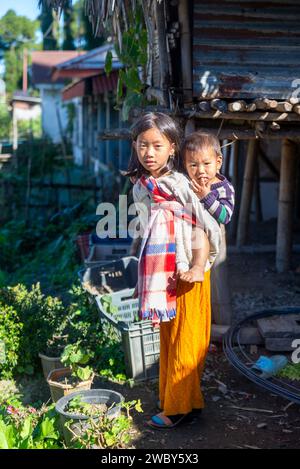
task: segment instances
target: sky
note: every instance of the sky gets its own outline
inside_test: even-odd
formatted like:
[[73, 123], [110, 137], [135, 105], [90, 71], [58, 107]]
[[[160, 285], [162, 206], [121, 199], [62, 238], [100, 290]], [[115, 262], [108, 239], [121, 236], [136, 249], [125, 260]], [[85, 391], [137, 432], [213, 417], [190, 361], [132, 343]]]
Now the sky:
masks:
[[6, 10], [13, 9], [19, 15], [23, 15], [33, 20], [39, 15], [40, 11], [38, 7], [38, 0], [0, 0], [0, 18], [8, 11]]

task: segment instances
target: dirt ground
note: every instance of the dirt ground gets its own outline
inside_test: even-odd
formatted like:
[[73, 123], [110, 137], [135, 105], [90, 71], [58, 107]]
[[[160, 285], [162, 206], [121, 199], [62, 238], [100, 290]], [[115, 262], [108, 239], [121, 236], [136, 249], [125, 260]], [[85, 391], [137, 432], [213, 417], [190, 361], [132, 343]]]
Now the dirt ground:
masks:
[[[172, 430], [152, 430], [144, 424], [156, 411], [158, 383], [144, 383], [131, 388], [111, 383], [105, 384], [95, 381], [94, 387], [109, 387], [121, 392], [126, 400], [141, 399], [143, 414], [134, 413], [133, 448], [157, 449], [248, 448], [300, 448], [300, 407], [266, 391], [251, 382], [234, 370], [225, 357], [220, 343], [212, 346], [208, 356], [203, 381], [203, 389], [207, 405], [201, 416]], [[295, 270], [300, 264], [300, 256], [293, 258], [293, 271], [280, 275], [275, 272], [275, 254], [260, 255], [232, 254], [229, 258], [229, 272], [235, 321], [262, 308], [283, 305], [300, 305], [300, 274]], [[47, 400], [50, 396], [46, 384], [42, 378], [24, 381], [21, 389], [31, 403], [39, 399]], [[263, 348], [258, 348], [258, 354], [264, 354]]]

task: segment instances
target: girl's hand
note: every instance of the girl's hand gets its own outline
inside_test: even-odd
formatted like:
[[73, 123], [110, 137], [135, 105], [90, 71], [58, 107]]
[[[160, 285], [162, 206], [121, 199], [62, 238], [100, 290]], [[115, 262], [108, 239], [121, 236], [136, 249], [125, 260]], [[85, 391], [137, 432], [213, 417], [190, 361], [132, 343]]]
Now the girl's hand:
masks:
[[207, 182], [202, 178], [200, 178], [198, 183], [194, 178], [191, 182], [191, 186], [193, 190], [198, 197], [200, 199], [204, 198], [211, 190], [211, 184], [208, 180]]

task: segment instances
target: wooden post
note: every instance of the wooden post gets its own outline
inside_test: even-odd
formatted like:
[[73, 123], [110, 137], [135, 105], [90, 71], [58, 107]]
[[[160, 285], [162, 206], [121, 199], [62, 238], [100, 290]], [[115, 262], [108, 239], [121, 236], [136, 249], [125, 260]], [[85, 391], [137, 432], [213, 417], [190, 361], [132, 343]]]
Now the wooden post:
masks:
[[255, 177], [255, 201], [256, 221], [258, 222], [262, 222], [263, 220], [262, 205], [261, 201], [260, 182], [260, 171], [259, 160], [258, 157], [256, 162]]
[[231, 300], [228, 271], [227, 266], [227, 258], [226, 235], [225, 226], [221, 225], [222, 238], [221, 239], [220, 251], [211, 270], [211, 280], [212, 302], [212, 318], [214, 323], [220, 325], [231, 325], [232, 319], [232, 313]]
[[178, 15], [180, 27], [181, 61], [182, 79], [184, 98], [185, 102], [192, 102], [192, 58], [191, 43], [192, 45], [191, 37], [189, 11], [189, 4], [188, 0], [179, 0], [178, 7]]
[[239, 180], [238, 176], [239, 174], [239, 155], [241, 146], [239, 140], [236, 140], [233, 145], [232, 153], [233, 161], [232, 184], [235, 190], [235, 207], [230, 225], [229, 226], [229, 238], [231, 242], [236, 239], [236, 236], [238, 220], [239, 206], [240, 201]]
[[245, 244], [247, 236], [248, 225], [249, 221], [251, 205], [253, 189], [255, 172], [257, 156], [258, 152], [258, 140], [249, 140], [248, 147], [246, 165], [244, 175], [241, 203], [238, 226], [237, 235], [237, 246], [239, 247]]
[[160, 87], [163, 92], [163, 94], [165, 105], [168, 105], [168, 95], [167, 88], [169, 80], [169, 58], [167, 46], [166, 32], [166, 26], [164, 8], [165, 7], [164, 2], [155, 2], [155, 10], [157, 34], [158, 38], [159, 57], [160, 79]]
[[282, 143], [281, 166], [278, 211], [277, 234], [276, 259], [276, 267], [278, 272], [288, 271], [291, 263], [292, 245], [293, 212], [294, 204], [294, 196], [296, 176], [296, 147], [294, 142], [284, 139]]

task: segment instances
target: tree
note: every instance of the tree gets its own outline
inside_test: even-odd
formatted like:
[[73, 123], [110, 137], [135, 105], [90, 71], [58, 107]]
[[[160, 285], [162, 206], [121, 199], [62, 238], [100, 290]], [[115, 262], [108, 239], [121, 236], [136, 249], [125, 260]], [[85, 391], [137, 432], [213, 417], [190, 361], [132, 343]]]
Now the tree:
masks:
[[90, 50], [103, 45], [104, 41], [104, 37], [95, 37], [94, 35], [92, 26], [88, 18], [85, 14], [84, 4], [84, 0], [77, 0], [73, 7], [74, 11], [74, 36], [76, 40], [78, 47], [86, 50]]
[[63, 50], [75, 50], [74, 38], [73, 34], [74, 30], [74, 12], [71, 6], [71, 2], [72, 1], [68, 0], [68, 4], [66, 6], [64, 10], [64, 33]]
[[39, 19], [41, 24], [41, 28], [43, 35], [43, 50], [57, 50], [57, 39], [56, 34], [57, 27], [56, 20], [53, 16], [52, 10], [49, 8], [43, 5], [41, 15], [40, 13]]
[[39, 24], [36, 20], [32, 21], [24, 16], [17, 15], [14, 10], [8, 10], [6, 14], [0, 19], [0, 44], [5, 51], [4, 55], [5, 69], [4, 78], [6, 82], [6, 90], [9, 95], [21, 85], [22, 79], [23, 48], [33, 49], [37, 47], [36, 40], [36, 34]]
[[33, 21], [26, 17], [25, 16], [17, 15], [14, 10], [8, 10], [6, 14], [0, 19], [0, 42], [3, 48], [7, 50], [13, 47], [17, 48], [26, 44], [35, 42], [35, 35], [38, 28], [38, 22], [35, 20]]

